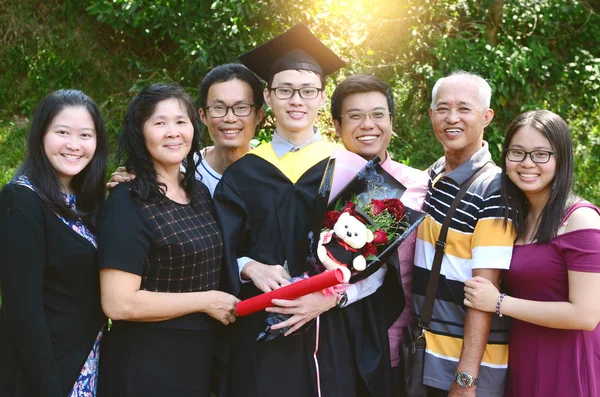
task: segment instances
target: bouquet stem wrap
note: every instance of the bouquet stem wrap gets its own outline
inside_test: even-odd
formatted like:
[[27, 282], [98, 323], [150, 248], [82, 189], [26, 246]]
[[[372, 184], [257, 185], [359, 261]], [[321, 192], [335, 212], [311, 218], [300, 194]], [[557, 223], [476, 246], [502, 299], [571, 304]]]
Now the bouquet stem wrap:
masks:
[[246, 316], [264, 310], [265, 308], [274, 306], [271, 301], [274, 299], [281, 299], [292, 300], [308, 294], [328, 288], [343, 282], [343, 273], [341, 269], [330, 270], [308, 278], [280, 288], [245, 300], [237, 304], [236, 309], [239, 316]]

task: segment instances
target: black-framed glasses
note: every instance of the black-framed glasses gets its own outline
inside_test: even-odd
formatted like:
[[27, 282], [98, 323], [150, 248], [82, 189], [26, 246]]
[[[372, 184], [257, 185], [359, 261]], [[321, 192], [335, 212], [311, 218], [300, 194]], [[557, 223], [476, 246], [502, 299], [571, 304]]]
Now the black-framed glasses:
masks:
[[305, 87], [296, 89], [289, 87], [273, 87], [269, 89], [274, 92], [276, 97], [279, 99], [291, 99], [297, 91], [300, 97], [304, 99], [313, 99], [317, 98], [319, 94], [324, 89], [313, 87]]
[[525, 160], [528, 154], [531, 159], [534, 163], [542, 164], [548, 163], [551, 157], [556, 152], [541, 150], [527, 151], [520, 149], [512, 149], [508, 148], [510, 149], [506, 149], [506, 156], [509, 161], [516, 162], [521, 162]]
[[206, 107], [209, 115], [214, 118], [221, 118], [226, 116], [226, 115], [230, 108], [235, 116], [242, 117], [250, 115], [254, 106], [253, 104], [237, 104], [232, 106], [218, 105], [214, 105]]
[[388, 121], [390, 113], [391, 112], [377, 109], [370, 112], [356, 111], [350, 111], [342, 115], [346, 117], [349, 121], [358, 123], [359, 122], [363, 122], [368, 115], [372, 121], [377, 122]]

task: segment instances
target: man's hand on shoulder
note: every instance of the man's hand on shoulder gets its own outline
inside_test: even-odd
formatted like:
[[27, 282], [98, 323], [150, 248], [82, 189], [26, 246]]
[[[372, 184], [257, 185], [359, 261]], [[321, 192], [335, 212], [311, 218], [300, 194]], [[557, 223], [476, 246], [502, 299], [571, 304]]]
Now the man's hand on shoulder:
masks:
[[107, 189], [112, 189], [120, 183], [124, 182], [128, 182], [132, 180], [136, 177], [134, 173], [129, 173], [125, 167], [121, 166], [116, 169], [111, 175], [110, 179], [106, 185]]
[[261, 263], [257, 261], [249, 261], [243, 268], [240, 275], [245, 279], [251, 280], [257, 288], [264, 292], [268, 292], [290, 284], [290, 276], [283, 266], [279, 265], [269, 265]]

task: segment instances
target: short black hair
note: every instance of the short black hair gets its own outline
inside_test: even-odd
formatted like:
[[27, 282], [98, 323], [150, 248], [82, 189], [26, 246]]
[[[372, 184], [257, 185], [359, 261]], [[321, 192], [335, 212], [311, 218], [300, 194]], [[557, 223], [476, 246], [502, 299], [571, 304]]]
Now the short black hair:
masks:
[[359, 74], [347, 78], [339, 84], [337, 86], [331, 97], [331, 113], [333, 120], [338, 122], [341, 126], [342, 122], [341, 114], [343, 101], [348, 96], [359, 93], [378, 92], [382, 94], [386, 97], [390, 114], [393, 119], [394, 115], [394, 99], [389, 85], [382, 80], [372, 75]]
[[119, 138], [117, 156], [121, 161], [124, 157], [124, 163], [127, 169], [132, 171], [137, 175], [132, 184], [132, 191], [139, 200], [157, 203], [161, 202], [165, 196], [164, 185], [158, 182], [153, 162], [145, 143], [143, 128], [144, 124], [152, 115], [160, 102], [173, 98], [178, 100], [187, 113], [194, 128], [190, 151], [184, 160], [185, 164], [190, 164], [194, 166], [186, 166], [182, 185], [188, 195], [193, 199], [195, 172], [194, 154], [198, 148], [201, 136], [200, 122], [195, 108], [192, 103], [188, 94], [178, 85], [174, 83], [155, 83], [145, 87], [133, 98], [127, 110]]
[[231, 63], [220, 65], [212, 69], [203, 79], [200, 86], [199, 105], [200, 108], [206, 108], [207, 104], [208, 91], [212, 85], [237, 79], [246, 83], [251, 87], [255, 110], [257, 111], [262, 108], [264, 104], [263, 89], [263, 84], [261, 81], [255, 74], [242, 64]]

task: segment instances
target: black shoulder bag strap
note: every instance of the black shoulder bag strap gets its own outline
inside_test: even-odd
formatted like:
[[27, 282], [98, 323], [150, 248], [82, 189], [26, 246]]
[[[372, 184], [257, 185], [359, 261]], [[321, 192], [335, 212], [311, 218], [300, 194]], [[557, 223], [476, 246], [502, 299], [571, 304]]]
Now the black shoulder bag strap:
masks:
[[444, 219], [438, 239], [435, 245], [435, 254], [429, 279], [425, 297], [419, 321], [419, 327], [429, 330], [431, 321], [433, 309], [441, 268], [442, 261], [446, 246], [446, 240], [450, 224], [454, 213], [461, 200], [470, 186], [488, 167], [489, 161], [472, 175], [462, 184], [451, 205]]

